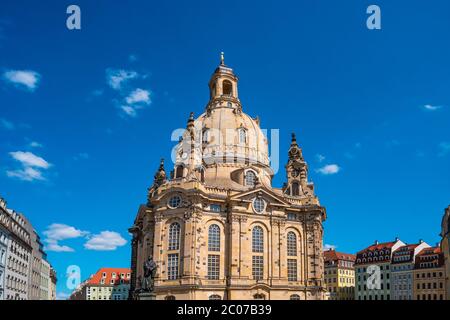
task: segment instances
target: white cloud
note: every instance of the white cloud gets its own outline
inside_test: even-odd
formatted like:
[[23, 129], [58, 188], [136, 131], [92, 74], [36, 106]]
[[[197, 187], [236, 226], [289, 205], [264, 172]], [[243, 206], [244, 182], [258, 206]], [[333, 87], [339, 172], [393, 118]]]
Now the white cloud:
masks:
[[94, 234], [84, 245], [85, 248], [89, 250], [106, 251], [110, 251], [118, 249], [117, 247], [125, 245], [127, 242], [119, 233], [110, 231], [103, 231], [99, 234]]
[[137, 72], [133, 71], [129, 71], [121, 69], [107, 69], [106, 72], [107, 81], [110, 87], [114, 89], [115, 90], [121, 90], [124, 83], [125, 84], [129, 80], [137, 78], [139, 75]]
[[325, 160], [325, 156], [324, 156], [321, 154], [317, 154], [316, 156], [316, 160], [320, 163], [324, 161]]
[[136, 112], [135, 108], [134, 108], [131, 106], [127, 106], [125, 105], [120, 107], [123, 112], [127, 115], [131, 117], [135, 117], [137, 116], [137, 112]]
[[329, 244], [325, 244], [323, 247], [323, 251], [326, 251], [332, 249], [330, 250], [334, 250], [338, 247], [337, 246]]
[[5, 129], [8, 130], [13, 130], [15, 127], [15, 125], [11, 122], [3, 118], [0, 118], [0, 127]]
[[423, 104], [423, 108], [426, 109], [424, 110], [435, 111], [442, 108], [442, 106], [435, 106], [428, 104], [424, 105]]
[[72, 252], [75, 250], [68, 246], [59, 244], [58, 241], [77, 238], [87, 236], [90, 232], [80, 230], [73, 227], [65, 224], [53, 223], [47, 227], [47, 229], [42, 233], [47, 237], [43, 240], [46, 243], [45, 250], [49, 251], [60, 252]]
[[74, 160], [86, 160], [90, 158], [88, 157], [90, 157], [88, 153], [83, 152], [81, 153], [80, 153], [75, 156], [74, 155]]
[[30, 167], [36, 167], [46, 169], [48, 168], [52, 165], [42, 158], [38, 156], [37, 156], [31, 152], [15, 151], [17, 152], [10, 152], [9, 154], [16, 160], [20, 162], [25, 166]]
[[450, 153], [450, 142], [441, 142], [439, 145], [440, 153], [439, 151], [439, 156], [444, 156], [449, 153]]
[[41, 78], [40, 74], [34, 71], [26, 70], [12, 70], [6, 71], [3, 75], [4, 79], [9, 82], [17, 86], [24, 87], [33, 92], [37, 87], [39, 83]]
[[68, 246], [64, 245], [59, 245], [57, 241], [45, 240], [43, 240], [47, 242], [45, 249], [46, 251], [59, 252], [73, 252], [76, 251], [72, 248]]
[[23, 181], [46, 180], [45, 179], [42, 175], [42, 171], [35, 169], [31, 167], [25, 167], [24, 169], [10, 170], [6, 171], [7, 176], [13, 178], [17, 178]]
[[43, 147], [43, 146], [42, 144], [35, 141], [31, 141], [29, 145], [34, 148]]
[[63, 240], [81, 237], [85, 236], [90, 233], [89, 232], [80, 230], [74, 227], [64, 224], [54, 223], [50, 225], [49, 225], [45, 231], [42, 233], [48, 238], [46, 239], [55, 240]]
[[316, 170], [316, 172], [318, 172], [325, 175], [330, 175], [335, 174], [339, 172], [341, 168], [338, 165], [334, 164], [328, 164], [323, 167]]
[[128, 95], [125, 100], [126, 100], [127, 104], [131, 105], [138, 104], [145, 104], [147, 105], [151, 103], [150, 94], [151, 93], [147, 90], [137, 88]]

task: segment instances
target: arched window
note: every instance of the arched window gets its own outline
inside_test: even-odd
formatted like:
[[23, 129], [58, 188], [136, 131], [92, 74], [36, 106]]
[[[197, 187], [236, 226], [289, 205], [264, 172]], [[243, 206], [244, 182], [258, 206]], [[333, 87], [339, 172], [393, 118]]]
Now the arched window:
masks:
[[176, 167], [175, 178], [182, 178], [183, 176], [183, 169], [184, 169], [182, 165], [180, 165]]
[[231, 82], [227, 80], [224, 80], [222, 84], [223, 88], [223, 95], [230, 95], [230, 96], [232, 95], [232, 91], [233, 87]]
[[245, 144], [247, 141], [247, 133], [245, 129], [244, 128], [240, 128], [238, 129], [239, 143], [241, 144]]
[[211, 295], [209, 296], [209, 300], [221, 300], [221, 296], [216, 294]]
[[299, 196], [299, 183], [297, 182], [293, 182], [291, 188], [292, 192], [291, 193], [292, 196]]
[[179, 223], [175, 222], [170, 225], [169, 230], [168, 246], [168, 250], [179, 250], [180, 244], [180, 234], [181, 228]]
[[297, 237], [295, 233], [291, 231], [287, 233], [287, 255], [290, 256], [297, 256]]
[[169, 295], [165, 297], [165, 300], [176, 300], [175, 296], [171, 295]]
[[245, 185], [250, 186], [254, 186], [256, 182], [256, 174], [252, 171], [250, 170], [246, 172], [245, 179]]
[[298, 294], [294, 294], [290, 296], [290, 300], [300, 300], [300, 296]]
[[209, 141], [209, 129], [205, 129], [204, 131], [203, 129], [202, 136], [202, 143], [208, 143]]
[[252, 251], [255, 253], [263, 253], [264, 243], [264, 238], [263, 229], [259, 226], [255, 226], [252, 231]]
[[211, 251], [220, 251], [220, 228], [218, 225], [214, 224], [213, 224], [209, 227], [208, 234], [208, 250]]

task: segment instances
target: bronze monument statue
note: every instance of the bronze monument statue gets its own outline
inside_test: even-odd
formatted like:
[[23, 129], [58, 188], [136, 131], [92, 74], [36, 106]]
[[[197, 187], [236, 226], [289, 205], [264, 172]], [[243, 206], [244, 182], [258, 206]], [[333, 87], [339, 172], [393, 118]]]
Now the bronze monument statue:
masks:
[[144, 262], [143, 266], [144, 272], [144, 276], [142, 281], [141, 290], [143, 292], [153, 292], [154, 290], [154, 280], [156, 276], [157, 266], [155, 262], [152, 257], [153, 256], [149, 256], [147, 260], [147, 261]]

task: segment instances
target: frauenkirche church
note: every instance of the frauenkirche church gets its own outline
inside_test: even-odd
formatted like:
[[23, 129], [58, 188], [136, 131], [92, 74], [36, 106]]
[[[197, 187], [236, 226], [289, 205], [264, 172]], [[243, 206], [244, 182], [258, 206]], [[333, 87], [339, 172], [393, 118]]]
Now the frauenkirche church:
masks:
[[154, 284], [156, 299], [180, 299], [191, 300], [224, 299], [261, 299], [322, 300], [325, 295], [322, 246], [323, 232], [322, 222], [327, 218], [325, 208], [320, 205], [312, 183], [308, 182], [307, 165], [294, 135], [288, 152], [289, 158], [286, 168], [287, 180], [282, 188], [272, 187], [273, 171], [269, 165], [268, 142], [259, 125], [259, 120], [245, 114], [238, 96], [238, 79], [231, 68], [225, 65], [222, 54], [220, 65], [214, 71], [209, 83], [210, 97], [204, 112], [196, 120], [191, 112], [186, 129], [175, 150], [175, 166], [168, 177], [162, 161], [155, 175], [153, 185], [149, 188], [147, 204], [141, 205], [133, 225], [129, 230], [133, 234], [132, 247], [132, 275], [131, 292], [135, 292], [141, 286], [143, 274], [142, 265], [151, 255], [158, 267]]

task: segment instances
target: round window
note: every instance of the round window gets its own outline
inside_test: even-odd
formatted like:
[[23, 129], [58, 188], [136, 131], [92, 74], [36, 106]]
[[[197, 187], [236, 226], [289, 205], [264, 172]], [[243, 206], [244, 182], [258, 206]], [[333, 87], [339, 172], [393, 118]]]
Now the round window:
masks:
[[260, 213], [262, 213], [265, 209], [265, 201], [261, 198], [255, 198], [253, 202], [253, 205], [255, 212]]
[[177, 195], [178, 196], [174, 196], [170, 198], [168, 202], [168, 206], [171, 208], [176, 208], [180, 206], [181, 205], [181, 201], [182, 201], [181, 197]]

